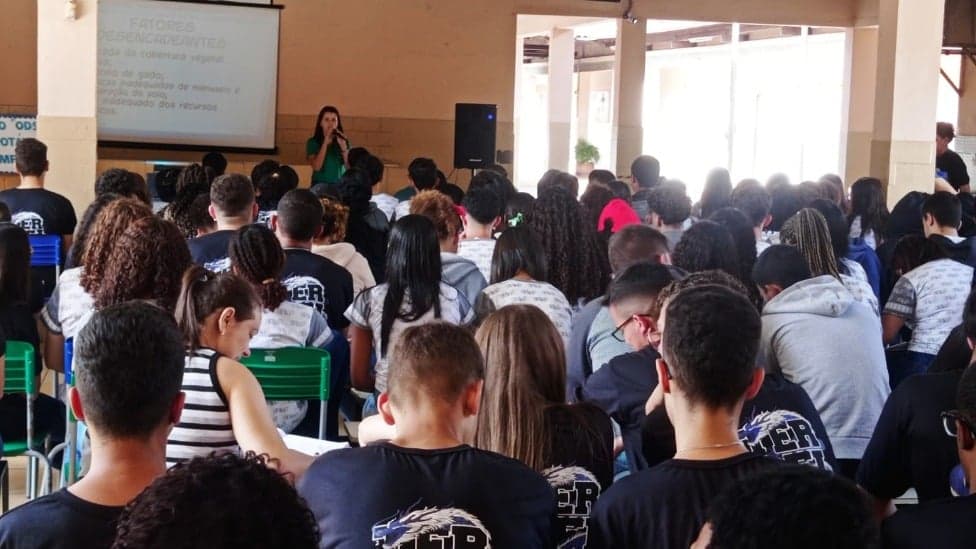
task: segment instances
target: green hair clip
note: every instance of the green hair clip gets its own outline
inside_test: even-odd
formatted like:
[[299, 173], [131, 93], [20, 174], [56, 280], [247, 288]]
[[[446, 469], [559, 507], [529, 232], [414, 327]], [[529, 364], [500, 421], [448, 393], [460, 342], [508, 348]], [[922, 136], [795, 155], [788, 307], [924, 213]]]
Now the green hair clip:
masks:
[[525, 221], [523, 213], [519, 212], [508, 220], [508, 226], [511, 228], [515, 228], [521, 226]]

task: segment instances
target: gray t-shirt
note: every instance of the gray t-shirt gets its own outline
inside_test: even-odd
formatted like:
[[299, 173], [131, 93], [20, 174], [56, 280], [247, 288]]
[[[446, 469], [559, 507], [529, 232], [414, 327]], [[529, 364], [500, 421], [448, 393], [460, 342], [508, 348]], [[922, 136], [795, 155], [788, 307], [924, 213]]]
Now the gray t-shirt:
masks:
[[961, 323], [966, 300], [972, 287], [974, 268], [950, 259], [939, 259], [920, 266], [898, 278], [883, 312], [902, 318], [912, 330], [912, 337], [907, 350], [915, 352], [936, 355], [952, 329]]
[[571, 328], [572, 310], [567, 300], [560, 290], [550, 284], [543, 282], [512, 279], [496, 284], [490, 285], [480, 294], [476, 307], [479, 318], [483, 318], [492, 312], [508, 305], [519, 304], [534, 305], [543, 311], [551, 320], [565, 343], [568, 342]]

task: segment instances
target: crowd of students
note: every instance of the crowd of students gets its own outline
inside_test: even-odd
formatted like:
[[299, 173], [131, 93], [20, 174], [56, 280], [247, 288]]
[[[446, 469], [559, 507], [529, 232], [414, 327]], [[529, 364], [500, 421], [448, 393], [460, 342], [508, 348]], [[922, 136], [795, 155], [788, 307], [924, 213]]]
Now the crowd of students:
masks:
[[[305, 190], [293, 169], [265, 160], [247, 175], [225, 174], [226, 160], [214, 153], [179, 172], [157, 174], [153, 196], [142, 176], [116, 168], [101, 175], [79, 224], [65, 199], [45, 189], [46, 147], [32, 138], [19, 141], [15, 158], [22, 185], [0, 193], [11, 214], [0, 226], [0, 339], [30, 341], [47, 369], [62, 370], [64, 340], [74, 339], [74, 383], [63, 402], [42, 394], [35, 403], [34, 430], [50, 444], [65, 438], [65, 404], [86, 426], [84, 475], [72, 486], [27, 503], [0, 517], [0, 548], [339, 547], [968, 547], [967, 520], [976, 510], [968, 485], [976, 471], [976, 372], [969, 368], [976, 336], [976, 297], [970, 298], [976, 260], [976, 213], [972, 196], [937, 181], [931, 193], [909, 193], [888, 213], [880, 181], [866, 177], [850, 185], [850, 200], [836, 175], [792, 186], [783, 176], [733, 183], [726, 170], [714, 170], [698, 202], [649, 155], [633, 161], [630, 183], [597, 169], [582, 190], [576, 176], [553, 170], [541, 176], [535, 196], [517, 192], [502, 167], [480, 171], [465, 192], [448, 182], [432, 160], [418, 157], [408, 168], [411, 185], [393, 195], [375, 192], [384, 177], [383, 162], [362, 148], [349, 149], [337, 112], [322, 110], [317, 125], [339, 148], [308, 147], [321, 168]], [[327, 438], [339, 439], [338, 417], [360, 420], [357, 446], [313, 457], [287, 447], [280, 432], [317, 436], [319, 402], [270, 402], [241, 359], [256, 350], [291, 346], [326, 348], [332, 359]], [[48, 283], [30, 269], [28, 235], [60, 234], [68, 261], [47, 301], [30, 287]], [[24, 399], [0, 398], [0, 437], [22, 439], [26, 423]], [[913, 488], [921, 504], [895, 511], [893, 500]]]

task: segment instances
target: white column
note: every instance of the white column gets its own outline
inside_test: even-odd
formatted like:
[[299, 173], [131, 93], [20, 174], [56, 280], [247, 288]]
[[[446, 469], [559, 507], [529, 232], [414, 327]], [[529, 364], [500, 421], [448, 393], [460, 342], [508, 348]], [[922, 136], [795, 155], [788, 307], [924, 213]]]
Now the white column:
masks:
[[629, 175], [631, 162], [643, 152], [643, 100], [646, 57], [646, 19], [639, 19], [634, 23], [622, 19], [617, 21], [617, 33], [614, 68], [612, 131], [611, 153], [615, 161], [615, 171], [618, 176]]
[[573, 91], [573, 80], [575, 60], [575, 38], [573, 30], [557, 28], [552, 30], [550, 38], [548, 65], [549, 74], [548, 103], [549, 125], [549, 168], [575, 173], [575, 166], [571, 166], [571, 142], [570, 144]]

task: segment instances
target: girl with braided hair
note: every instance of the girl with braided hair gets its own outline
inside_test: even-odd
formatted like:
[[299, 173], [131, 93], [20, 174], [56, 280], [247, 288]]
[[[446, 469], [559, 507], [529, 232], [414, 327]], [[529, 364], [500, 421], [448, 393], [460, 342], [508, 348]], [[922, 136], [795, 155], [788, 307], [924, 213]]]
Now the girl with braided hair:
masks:
[[211, 179], [207, 174], [205, 169], [199, 164], [191, 164], [182, 170], [178, 177], [176, 185], [176, 198], [158, 214], [164, 219], [176, 223], [186, 239], [196, 237], [196, 228], [189, 223], [187, 214], [197, 196], [204, 194], [209, 194], [210, 190]]
[[869, 306], [874, 313], [880, 317], [880, 306], [873, 290], [866, 280], [843, 273], [837, 261], [826, 219], [820, 212], [812, 208], [804, 208], [785, 222], [780, 232], [781, 243], [796, 247], [804, 255], [813, 277], [828, 275], [838, 279], [853, 294], [856, 300]]
[[[259, 298], [263, 310], [259, 330], [251, 340], [252, 348], [315, 347], [324, 348], [334, 337], [323, 315], [310, 306], [287, 301], [288, 292], [280, 280], [285, 262], [285, 255], [275, 234], [266, 225], [252, 224], [242, 227], [232, 236], [228, 249], [232, 272], [250, 284]], [[278, 427], [287, 432], [293, 431], [307, 415], [308, 401], [269, 402], [275, 423]]]
[[609, 261], [606, 248], [600, 246], [596, 228], [587, 223], [581, 207], [567, 191], [559, 187], [550, 187], [543, 192], [536, 201], [534, 210], [528, 221], [528, 225], [534, 232], [548, 261], [549, 282], [561, 291], [573, 307], [602, 295], [610, 278]]

